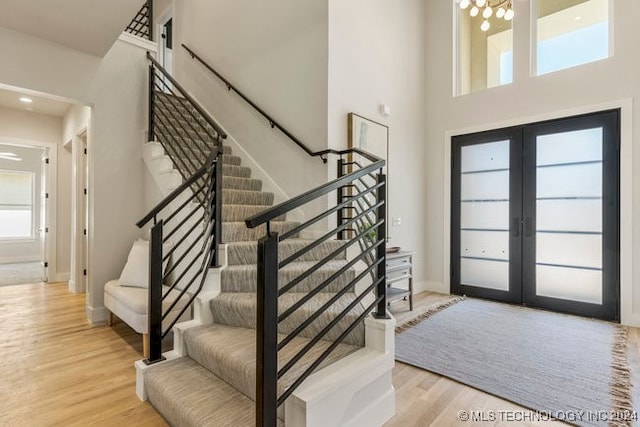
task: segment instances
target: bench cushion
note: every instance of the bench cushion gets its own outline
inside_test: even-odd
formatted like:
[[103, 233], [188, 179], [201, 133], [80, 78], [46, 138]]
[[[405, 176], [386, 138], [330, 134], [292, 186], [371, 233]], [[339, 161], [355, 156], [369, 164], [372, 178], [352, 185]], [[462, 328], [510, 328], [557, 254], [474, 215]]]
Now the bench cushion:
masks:
[[[112, 280], [105, 285], [104, 292], [104, 299], [105, 307], [137, 332], [143, 334], [148, 334], [148, 323], [147, 319], [148, 307], [148, 289], [142, 288], [122, 286], [118, 280]], [[172, 290], [163, 302], [163, 309], [166, 311], [179, 295], [181, 291]], [[186, 293], [173, 310], [177, 315], [185, 306], [188, 300], [188, 296]], [[166, 286], [163, 286], [163, 293], [165, 293], [170, 289]], [[166, 320], [170, 320], [174, 317], [168, 316]]]

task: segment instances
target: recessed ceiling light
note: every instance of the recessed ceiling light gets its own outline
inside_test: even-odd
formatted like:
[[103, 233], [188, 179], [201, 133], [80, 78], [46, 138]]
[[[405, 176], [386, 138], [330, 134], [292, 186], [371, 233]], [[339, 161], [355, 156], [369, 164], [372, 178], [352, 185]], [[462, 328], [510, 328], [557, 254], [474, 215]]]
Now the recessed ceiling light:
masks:
[[26, 97], [21, 97], [20, 100], [20, 102], [29, 104], [33, 102], [34, 101], [30, 98]]

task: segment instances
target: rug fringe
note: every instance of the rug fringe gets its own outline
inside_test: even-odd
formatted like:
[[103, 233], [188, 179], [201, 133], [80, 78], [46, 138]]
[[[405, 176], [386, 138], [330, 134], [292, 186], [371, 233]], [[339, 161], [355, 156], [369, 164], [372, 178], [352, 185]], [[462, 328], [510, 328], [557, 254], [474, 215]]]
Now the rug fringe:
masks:
[[631, 379], [630, 370], [627, 357], [627, 341], [628, 331], [626, 327], [622, 326], [617, 326], [613, 337], [612, 360], [612, 375], [610, 389], [612, 404], [612, 411], [617, 414], [622, 414], [619, 419], [613, 420], [608, 424], [611, 426], [632, 426], [632, 416], [634, 410], [631, 398]]
[[396, 334], [400, 334], [413, 327], [437, 313], [457, 303], [466, 299], [466, 296], [457, 296], [446, 302], [437, 305], [429, 309], [425, 312], [414, 318], [400, 325], [396, 326], [395, 331]]

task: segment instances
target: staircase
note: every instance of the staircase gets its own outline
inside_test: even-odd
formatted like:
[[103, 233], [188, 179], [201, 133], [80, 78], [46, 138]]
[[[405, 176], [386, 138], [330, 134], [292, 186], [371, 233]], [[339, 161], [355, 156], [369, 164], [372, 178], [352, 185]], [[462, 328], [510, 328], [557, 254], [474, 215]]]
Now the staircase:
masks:
[[[139, 223], [141, 227], [153, 221], [151, 248], [150, 324], [151, 354], [148, 361], [135, 363], [138, 371], [137, 392], [142, 399], [147, 399], [172, 426], [226, 426], [281, 425], [310, 427], [318, 425], [371, 426], [382, 424], [394, 411], [391, 371], [393, 364], [393, 320], [374, 320], [369, 314], [377, 306], [377, 313], [385, 313], [384, 286], [384, 233], [375, 243], [366, 238], [385, 221], [377, 219], [385, 203], [373, 197], [384, 184], [350, 186], [356, 216], [341, 215], [351, 204], [347, 201], [302, 223], [288, 220], [287, 216], [294, 208], [274, 207], [274, 194], [263, 190], [263, 184], [223, 140], [226, 134], [151, 57], [154, 90], [150, 100], [150, 135], [155, 137], [144, 148], [144, 161], [166, 198]], [[295, 202], [299, 207], [336, 188], [345, 197], [348, 183], [370, 178], [377, 164], [348, 175]], [[162, 282], [181, 292], [182, 301], [176, 307], [193, 307], [191, 321], [176, 323], [190, 313], [163, 306]], [[324, 233], [322, 238], [310, 238], [309, 227], [340, 210], [339, 228]], [[160, 343], [173, 331], [173, 350], [160, 355]], [[218, 243], [225, 243], [225, 260], [218, 261]], [[356, 293], [356, 284], [367, 283], [366, 290]], [[265, 246], [276, 247], [273, 257]], [[346, 153], [337, 153], [344, 164]], [[369, 299], [375, 301], [367, 307], [364, 303]]]
[[[257, 240], [265, 234], [264, 227], [248, 229], [243, 220], [273, 205], [274, 194], [262, 191], [262, 181], [251, 178], [251, 169], [241, 165], [241, 159], [233, 155], [231, 149], [225, 146], [223, 160], [223, 178], [222, 239], [227, 245], [228, 266], [221, 271], [221, 293], [210, 301], [214, 324], [188, 329], [184, 335], [184, 345], [188, 356], [161, 364], [145, 371], [145, 387], [150, 401], [169, 423], [176, 426], [214, 425], [219, 426], [253, 426], [255, 421], [256, 339], [255, 333], [257, 306], [256, 284], [257, 276]], [[348, 268], [323, 292], [313, 297], [283, 323], [278, 329], [283, 339], [355, 277], [355, 268]], [[354, 300], [356, 294], [351, 291], [302, 332], [301, 337], [290, 342], [280, 360], [282, 367], [308, 343], [322, 327]], [[280, 308], [282, 313], [306, 295], [308, 291], [339, 271], [347, 263], [345, 250], [338, 258], [315, 272], [295, 286], [295, 292], [288, 293]], [[302, 261], [293, 262], [281, 271], [280, 283], [288, 283], [343, 245], [342, 241], [328, 240], [306, 254]], [[327, 348], [331, 341], [320, 340], [278, 384], [281, 392]], [[364, 346], [364, 325], [359, 325], [321, 367], [332, 363]], [[284, 260], [312, 242], [307, 239], [293, 238], [280, 245], [279, 258]], [[293, 230], [299, 223], [286, 221], [284, 216], [272, 223], [272, 230], [284, 233]], [[328, 340], [339, 335], [352, 320], [360, 314], [362, 310], [354, 312], [329, 334]], [[220, 417], [222, 413], [235, 415], [226, 423]], [[164, 159], [164, 155], [156, 150], [154, 161]], [[239, 419], [234, 418], [239, 410], [244, 415]], [[176, 168], [164, 173], [179, 173]], [[197, 402], [209, 402], [203, 406]]]

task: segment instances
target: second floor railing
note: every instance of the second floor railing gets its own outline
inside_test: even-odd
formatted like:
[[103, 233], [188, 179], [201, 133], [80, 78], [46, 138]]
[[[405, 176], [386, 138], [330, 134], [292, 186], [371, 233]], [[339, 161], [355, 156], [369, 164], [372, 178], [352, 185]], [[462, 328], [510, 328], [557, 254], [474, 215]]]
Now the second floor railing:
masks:
[[144, 38], [151, 41], [153, 40], [153, 0], [146, 0], [136, 15], [124, 30], [126, 32], [138, 37]]

